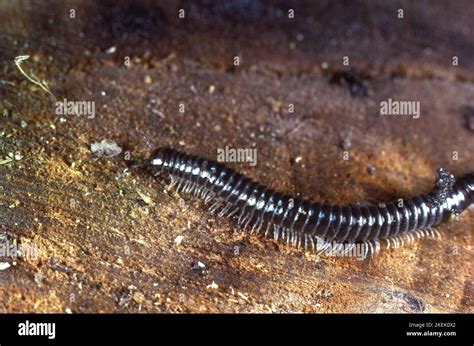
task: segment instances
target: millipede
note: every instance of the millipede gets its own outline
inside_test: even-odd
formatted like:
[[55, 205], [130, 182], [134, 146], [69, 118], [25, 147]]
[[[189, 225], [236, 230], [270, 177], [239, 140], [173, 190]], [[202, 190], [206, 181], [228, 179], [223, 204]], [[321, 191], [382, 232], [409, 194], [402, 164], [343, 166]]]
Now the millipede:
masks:
[[379, 252], [383, 240], [387, 248], [397, 247], [425, 236], [440, 236], [439, 231], [433, 227], [456, 218], [474, 202], [474, 172], [457, 179], [445, 168], [438, 168], [434, 188], [430, 193], [374, 205], [362, 205], [356, 204], [344, 206], [318, 203], [305, 199], [286, 195], [259, 183], [218, 162], [183, 153], [172, 148], [162, 147], [154, 151], [147, 165], [155, 176], [170, 175], [172, 185], [180, 191], [202, 198], [206, 204], [213, 201], [208, 211], [222, 217], [232, 217], [238, 219], [238, 224], [254, 233], [273, 236], [274, 240], [282, 240], [290, 245], [312, 250], [319, 254], [330, 248], [335, 252], [348, 252], [355, 246], [363, 247], [366, 255]]

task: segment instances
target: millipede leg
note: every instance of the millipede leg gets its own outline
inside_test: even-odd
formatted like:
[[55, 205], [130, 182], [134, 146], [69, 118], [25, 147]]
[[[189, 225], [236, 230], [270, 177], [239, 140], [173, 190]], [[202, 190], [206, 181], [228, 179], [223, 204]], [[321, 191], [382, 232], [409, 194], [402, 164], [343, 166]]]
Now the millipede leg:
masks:
[[227, 217], [231, 217], [235, 215], [240, 209], [239, 207], [235, 207], [227, 216]]
[[225, 206], [218, 214], [219, 217], [225, 217], [228, 212], [232, 207], [232, 204], [226, 204]]
[[216, 200], [211, 206], [209, 209], [209, 212], [212, 214], [214, 214], [215, 211], [221, 207], [223, 202], [220, 200]]
[[280, 233], [280, 227], [278, 225], [274, 225], [274, 240], [277, 241], [278, 241]]

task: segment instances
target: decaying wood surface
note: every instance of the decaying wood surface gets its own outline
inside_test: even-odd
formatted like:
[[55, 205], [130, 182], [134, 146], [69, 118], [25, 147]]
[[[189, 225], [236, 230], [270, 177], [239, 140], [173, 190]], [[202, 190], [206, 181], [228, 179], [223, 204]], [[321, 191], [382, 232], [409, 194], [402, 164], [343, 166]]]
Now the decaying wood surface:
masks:
[[[155, 146], [169, 145], [189, 153], [215, 159], [217, 148], [257, 148], [258, 164], [254, 167], [240, 162], [229, 165], [263, 183], [282, 191], [332, 203], [379, 202], [426, 192], [432, 188], [436, 169], [443, 165], [458, 175], [474, 170], [474, 134], [469, 125], [474, 99], [474, 7], [470, 1], [365, 2], [313, 1], [304, 2], [268, 1], [195, 2], [191, 1], [97, 1], [3, 1], [0, 5], [0, 226], [1, 239], [38, 250], [36, 257], [0, 257], [0, 312], [15, 312], [460, 312], [473, 311], [473, 209], [466, 211], [458, 221], [438, 228], [443, 239], [425, 239], [398, 250], [388, 250], [366, 260], [320, 257], [242, 232], [234, 222], [210, 216], [202, 202], [168, 189], [164, 181], [156, 181], [143, 170], [124, 171], [129, 163], [149, 156], [149, 151], [135, 130], [142, 130]], [[57, 114], [52, 97], [20, 73], [13, 60], [20, 55], [31, 55], [20, 66], [45, 82], [58, 101], [95, 101], [95, 117]], [[379, 115], [381, 100], [420, 100], [421, 117]], [[90, 152], [90, 144], [107, 138], [115, 141], [124, 151], [114, 158], [97, 157]], [[344, 55], [349, 58], [350, 67], [342, 65]], [[178, 18], [179, 9], [185, 9], [185, 19]], [[295, 18], [288, 18], [289, 9], [294, 9]], [[404, 18], [398, 18], [398, 9], [404, 9]], [[234, 66], [234, 57], [239, 56], [240, 66]], [[453, 67], [453, 57], [460, 63]]]

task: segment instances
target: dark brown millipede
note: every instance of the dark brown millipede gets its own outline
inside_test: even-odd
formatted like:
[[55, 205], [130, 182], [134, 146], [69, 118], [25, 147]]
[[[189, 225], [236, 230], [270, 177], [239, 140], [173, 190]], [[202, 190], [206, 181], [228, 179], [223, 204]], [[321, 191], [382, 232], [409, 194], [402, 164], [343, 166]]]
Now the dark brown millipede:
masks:
[[474, 173], [470, 173], [456, 180], [445, 168], [438, 169], [434, 190], [430, 193], [376, 205], [362, 206], [358, 205], [342, 206], [317, 203], [283, 194], [254, 181], [220, 163], [186, 154], [170, 148], [159, 148], [152, 154], [150, 165], [155, 176], [164, 173], [171, 175], [173, 186], [177, 185], [177, 189], [203, 198], [207, 202], [214, 201], [210, 208], [211, 213], [218, 212], [219, 217], [232, 216], [238, 217], [238, 223], [246, 227], [252, 226], [250, 231], [273, 236], [276, 240], [281, 239], [296, 247], [312, 248], [319, 253], [332, 246], [333, 252], [344, 247], [346, 252], [356, 245], [364, 246], [366, 253], [379, 252], [381, 239], [395, 247], [406, 241], [411, 241], [422, 236], [438, 234], [432, 227], [447, 221], [458, 215], [474, 202]]

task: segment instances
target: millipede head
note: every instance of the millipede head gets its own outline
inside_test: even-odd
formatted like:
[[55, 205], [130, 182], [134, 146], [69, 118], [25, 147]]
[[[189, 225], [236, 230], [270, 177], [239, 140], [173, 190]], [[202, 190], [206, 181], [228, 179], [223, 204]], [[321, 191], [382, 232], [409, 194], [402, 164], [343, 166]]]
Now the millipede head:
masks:
[[166, 148], [158, 148], [151, 153], [149, 164], [150, 162], [150, 166], [154, 172], [159, 173], [163, 171], [164, 167], [167, 163], [167, 157], [168, 149]]

